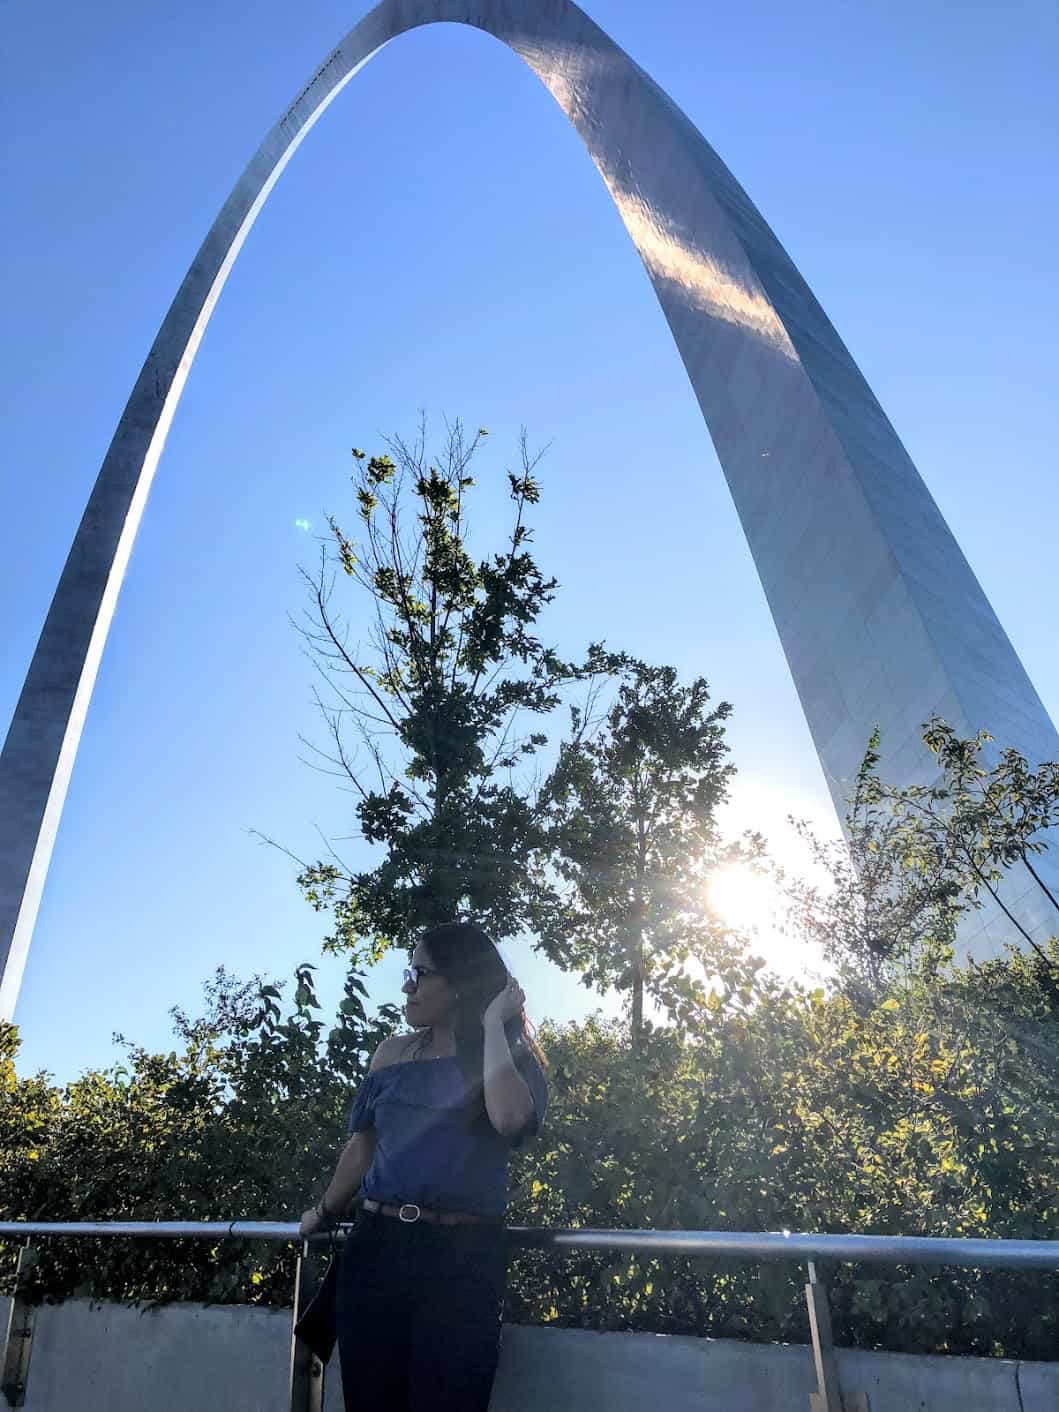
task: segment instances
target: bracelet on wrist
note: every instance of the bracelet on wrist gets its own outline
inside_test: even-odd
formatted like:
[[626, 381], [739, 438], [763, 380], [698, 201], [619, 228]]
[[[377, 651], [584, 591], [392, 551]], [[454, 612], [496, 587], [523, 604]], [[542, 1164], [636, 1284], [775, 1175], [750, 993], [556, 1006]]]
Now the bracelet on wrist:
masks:
[[332, 1226], [336, 1224], [336, 1219], [326, 1206], [324, 1198], [321, 1198], [314, 1209], [323, 1224], [327, 1226]]

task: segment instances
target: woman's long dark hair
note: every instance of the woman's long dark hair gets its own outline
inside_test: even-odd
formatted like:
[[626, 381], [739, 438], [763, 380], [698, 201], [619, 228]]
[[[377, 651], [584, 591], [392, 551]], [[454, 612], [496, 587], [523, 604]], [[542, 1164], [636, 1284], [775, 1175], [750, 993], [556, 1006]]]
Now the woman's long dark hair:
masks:
[[[493, 941], [483, 929], [470, 922], [454, 922], [436, 925], [424, 931], [420, 938], [434, 968], [442, 974], [458, 995], [453, 1023], [457, 1053], [468, 1088], [472, 1124], [485, 1119], [483, 1062], [484, 1054], [483, 1016], [488, 1005], [507, 984], [509, 973]], [[505, 1031], [513, 1057], [517, 1060], [523, 1053], [530, 1053], [544, 1068], [545, 1062], [524, 1010], [506, 1022]]]

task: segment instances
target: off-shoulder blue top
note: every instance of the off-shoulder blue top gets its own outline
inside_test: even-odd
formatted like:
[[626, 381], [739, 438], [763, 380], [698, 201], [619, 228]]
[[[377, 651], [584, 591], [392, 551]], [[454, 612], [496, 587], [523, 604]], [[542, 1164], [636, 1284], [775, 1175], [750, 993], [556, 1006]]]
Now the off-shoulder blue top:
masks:
[[428, 1208], [502, 1215], [507, 1203], [507, 1162], [509, 1151], [537, 1131], [547, 1106], [547, 1085], [540, 1066], [532, 1054], [524, 1050], [514, 1060], [533, 1097], [535, 1114], [524, 1130], [513, 1138], [504, 1138], [485, 1122], [468, 1124], [467, 1086], [457, 1057], [396, 1062], [369, 1073], [359, 1090], [350, 1115], [348, 1129], [351, 1134], [375, 1127], [376, 1145], [375, 1157], [363, 1181], [361, 1195], [389, 1203], [414, 1203]]

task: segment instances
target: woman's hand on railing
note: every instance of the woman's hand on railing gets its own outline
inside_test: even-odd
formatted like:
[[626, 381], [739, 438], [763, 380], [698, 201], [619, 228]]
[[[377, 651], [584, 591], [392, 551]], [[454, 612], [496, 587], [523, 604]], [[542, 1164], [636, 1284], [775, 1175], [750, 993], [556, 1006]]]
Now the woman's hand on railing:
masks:
[[325, 1221], [318, 1209], [314, 1207], [304, 1212], [301, 1217], [298, 1231], [299, 1239], [308, 1239], [314, 1235], [330, 1229], [330, 1223]]

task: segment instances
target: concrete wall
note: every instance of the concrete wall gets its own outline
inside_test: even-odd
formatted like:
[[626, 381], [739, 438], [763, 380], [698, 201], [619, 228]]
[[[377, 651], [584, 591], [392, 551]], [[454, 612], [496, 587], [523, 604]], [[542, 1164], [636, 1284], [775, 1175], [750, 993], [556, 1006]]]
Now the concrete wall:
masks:
[[[171, 1306], [152, 1311], [74, 1301], [37, 1310], [25, 1412], [234, 1412], [285, 1412], [290, 1320], [286, 1312], [236, 1307]], [[807, 1412], [814, 1382], [810, 1350], [801, 1347], [752, 1345], [693, 1338], [508, 1327], [491, 1412], [728, 1412]], [[1059, 1405], [1059, 1364], [937, 1358], [845, 1351], [838, 1354], [844, 1391], [868, 1393], [872, 1412], [1055, 1412]], [[336, 1354], [327, 1379], [325, 1412], [342, 1412]], [[5, 1328], [7, 1300], [0, 1309]]]
[[[635, 1334], [597, 1334], [573, 1330], [511, 1328], [505, 1332], [504, 1356], [493, 1399], [493, 1412], [526, 1412], [543, 1408], [553, 1412], [761, 1412], [809, 1412], [809, 1393], [815, 1389], [811, 1352], [805, 1347], [745, 1344], [715, 1340]], [[929, 1358], [848, 1350], [838, 1353], [843, 1391], [868, 1393], [872, 1412], [1057, 1412], [1059, 1408], [1059, 1364], [1020, 1364], [997, 1360]]]

